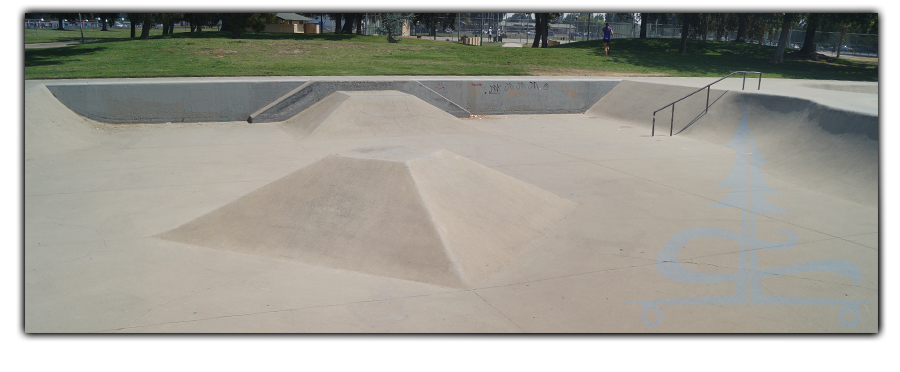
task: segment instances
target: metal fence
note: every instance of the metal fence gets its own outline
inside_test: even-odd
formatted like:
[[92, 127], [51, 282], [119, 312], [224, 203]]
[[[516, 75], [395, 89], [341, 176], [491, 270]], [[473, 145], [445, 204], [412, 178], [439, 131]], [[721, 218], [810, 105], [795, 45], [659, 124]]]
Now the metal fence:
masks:
[[[482, 44], [495, 42], [532, 43], [535, 37], [535, 27], [534, 20], [517, 18], [510, 13], [456, 13], [455, 19], [438, 19], [435, 33], [422, 24], [412, 24], [407, 31], [410, 37], [429, 38], [436, 40], [457, 41], [463, 36], [481, 39]], [[600, 13], [567, 13], [565, 17], [560, 17], [549, 24], [548, 39], [562, 43], [600, 39], [602, 35], [601, 30], [606, 23]], [[815, 41], [816, 51], [829, 56], [844, 55], [878, 57], [878, 34], [846, 34], [842, 40], [838, 32], [816, 32]], [[648, 23], [647, 28], [647, 38], [681, 38], [681, 25], [674, 24]], [[631, 20], [623, 22], [609, 22], [615, 39], [640, 37], [640, 24]], [[376, 35], [380, 20], [376, 13], [366, 13], [361, 26], [362, 35]], [[791, 30], [788, 37], [787, 48], [800, 49], [804, 41], [806, 30]], [[750, 40], [749, 42], [765, 45], [776, 45], [781, 30], [775, 29], [763, 36], [761, 40]], [[56, 21], [27, 19], [25, 23], [25, 28], [56, 28]], [[335, 22], [325, 15], [318, 17], [325, 32], [334, 32]], [[726, 32], [717, 39], [721, 41], [735, 40], [736, 32]], [[100, 24], [94, 20], [84, 21], [83, 28], [98, 28]], [[694, 36], [707, 40], [715, 40], [717, 36], [713, 30], [704, 35]], [[75, 28], [83, 25], [66, 22], [66, 28]]]

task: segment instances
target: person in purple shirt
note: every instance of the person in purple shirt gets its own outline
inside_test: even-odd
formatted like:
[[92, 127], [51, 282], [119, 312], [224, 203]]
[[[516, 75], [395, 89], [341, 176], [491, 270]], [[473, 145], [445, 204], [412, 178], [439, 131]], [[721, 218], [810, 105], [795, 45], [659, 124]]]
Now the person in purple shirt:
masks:
[[612, 29], [609, 27], [609, 23], [607, 22], [602, 30], [603, 40], [605, 55], [607, 55], [608, 57], [609, 52], [609, 48], [611, 37], [613, 33]]

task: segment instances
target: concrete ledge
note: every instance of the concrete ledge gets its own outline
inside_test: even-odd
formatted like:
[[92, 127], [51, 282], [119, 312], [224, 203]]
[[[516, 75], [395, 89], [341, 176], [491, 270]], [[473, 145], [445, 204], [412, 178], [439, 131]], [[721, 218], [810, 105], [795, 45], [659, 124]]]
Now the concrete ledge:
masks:
[[458, 105], [420, 83], [416, 81], [310, 81], [286, 94], [282, 97], [252, 114], [247, 118], [248, 122], [254, 123], [277, 122], [286, 120], [294, 116], [333, 93], [337, 91], [354, 91], [395, 90], [413, 95], [434, 106], [457, 117], [468, 117], [470, 113]]
[[45, 84], [55, 97], [70, 109], [80, 115], [100, 122], [111, 123], [155, 123], [178, 122], [231, 121], [245, 121], [248, 115], [303, 83], [295, 81], [259, 81], [255, 82], [127, 83], [93, 84]]

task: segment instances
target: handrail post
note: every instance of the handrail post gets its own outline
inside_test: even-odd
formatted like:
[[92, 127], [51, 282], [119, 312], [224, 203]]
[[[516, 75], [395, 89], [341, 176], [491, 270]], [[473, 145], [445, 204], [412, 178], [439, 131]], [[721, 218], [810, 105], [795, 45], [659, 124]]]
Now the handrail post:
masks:
[[743, 73], [743, 77], [742, 90], [744, 90], [746, 79], [746, 73]]
[[763, 73], [759, 72], [759, 77], [758, 90], [760, 90], [761, 86], [761, 80], [762, 74]]
[[656, 112], [654, 112], [653, 115], [652, 127], [651, 132], [651, 137], [654, 136], [655, 130], [655, 126]]
[[674, 110], [675, 106], [676, 105], [672, 104], [672, 111], [670, 125], [670, 136], [672, 136], [674, 123]]
[[710, 92], [710, 86], [707, 86], [707, 95], [706, 104], [705, 113], [708, 113], [709, 102]]

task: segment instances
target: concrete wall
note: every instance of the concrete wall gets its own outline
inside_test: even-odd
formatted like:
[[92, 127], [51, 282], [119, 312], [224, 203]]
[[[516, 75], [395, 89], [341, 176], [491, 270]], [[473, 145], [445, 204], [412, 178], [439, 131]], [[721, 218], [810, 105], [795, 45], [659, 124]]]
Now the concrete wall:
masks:
[[556, 80], [498, 79], [473, 79], [471, 80], [419, 80], [422, 84], [460, 106], [473, 114], [493, 115], [512, 114], [561, 114], [584, 113], [614, 87], [618, 84], [619, 80], [597, 81]]
[[65, 105], [78, 114], [100, 122], [113, 123], [154, 123], [177, 122], [232, 121], [271, 122], [286, 120], [335, 91], [380, 90], [399, 90], [413, 95], [457, 117], [466, 117], [470, 114], [498, 115], [507, 114], [559, 114], [584, 113], [617, 84], [619, 80], [597, 81], [502, 79], [364, 81], [296, 81], [189, 82], [81, 84], [77, 83], [47, 84], [47, 88]]
[[277, 99], [303, 83], [295, 81], [285, 82], [267, 81], [265, 82], [205, 82], [183, 83], [143, 83], [137, 84], [121, 83], [99, 84], [46, 84], [47, 88], [65, 105], [75, 112], [87, 118], [106, 123], [155, 123], [178, 122], [231, 121], [245, 121], [249, 114]]

